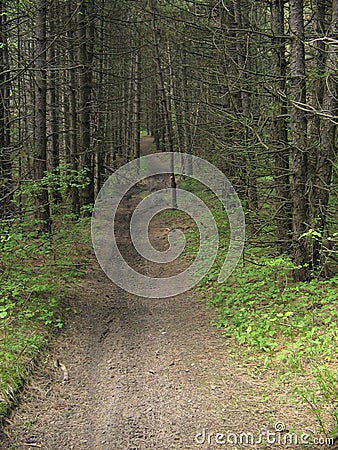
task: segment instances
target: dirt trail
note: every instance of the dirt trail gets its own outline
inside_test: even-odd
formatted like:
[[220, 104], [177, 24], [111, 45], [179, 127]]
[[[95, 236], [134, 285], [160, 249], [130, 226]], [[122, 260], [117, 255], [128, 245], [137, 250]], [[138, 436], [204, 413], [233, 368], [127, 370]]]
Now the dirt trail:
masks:
[[[45, 361], [22, 394], [21, 403], [13, 413], [0, 441], [0, 449], [41, 448], [45, 450], [106, 450], [231, 449], [248, 448], [215, 440], [215, 433], [253, 433], [257, 438], [260, 430], [273, 430], [273, 425], [287, 413], [287, 406], [281, 411], [274, 396], [268, 399], [268, 386], [249, 377], [228, 355], [225, 341], [220, 332], [211, 326], [211, 314], [199, 299], [188, 293], [173, 298], [157, 300], [140, 298], [129, 294], [116, 287], [103, 273], [93, 257], [86, 279], [81, 281], [70, 303], [79, 312], [70, 318]], [[127, 257], [137, 269], [152, 275], [161, 276], [162, 268], [148, 264], [137, 256], [130, 244], [126, 217], [138, 201], [138, 193], [123, 204], [118, 217], [120, 233], [119, 244]], [[165, 232], [163, 224], [158, 219], [153, 221], [150, 233], [155, 244], [163, 248]], [[57, 357], [69, 370], [69, 383], [61, 384], [62, 372], [52, 364]], [[262, 445], [256, 444], [249, 448], [296, 448], [292, 446]], [[214, 435], [209, 440], [202, 435], [203, 430]]]

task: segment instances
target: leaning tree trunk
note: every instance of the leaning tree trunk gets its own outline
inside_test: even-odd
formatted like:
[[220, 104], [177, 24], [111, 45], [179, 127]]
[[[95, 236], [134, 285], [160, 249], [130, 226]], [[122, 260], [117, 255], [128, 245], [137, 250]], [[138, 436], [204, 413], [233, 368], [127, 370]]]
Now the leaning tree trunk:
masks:
[[33, 165], [34, 169], [34, 178], [38, 183], [35, 193], [36, 209], [36, 215], [40, 232], [51, 233], [51, 222], [49, 200], [48, 190], [47, 186], [41, 183], [46, 173], [47, 167], [47, 163], [46, 159], [47, 153], [46, 120], [47, 81], [46, 78], [46, 20], [47, 2], [44, 0], [37, 0], [36, 27], [36, 71], [35, 118], [35, 144]]
[[290, 11], [289, 21], [291, 37], [290, 56], [290, 90], [291, 112], [290, 122], [292, 146], [292, 160], [293, 180], [292, 191], [293, 209], [292, 213], [293, 231], [293, 254], [296, 267], [294, 271], [294, 276], [297, 281], [303, 281], [309, 278], [309, 267], [310, 261], [308, 247], [304, 234], [307, 230], [308, 216], [307, 185], [307, 120], [306, 115], [302, 107], [306, 102], [306, 86], [305, 63], [304, 38], [303, 5], [303, 0], [290, 0]]

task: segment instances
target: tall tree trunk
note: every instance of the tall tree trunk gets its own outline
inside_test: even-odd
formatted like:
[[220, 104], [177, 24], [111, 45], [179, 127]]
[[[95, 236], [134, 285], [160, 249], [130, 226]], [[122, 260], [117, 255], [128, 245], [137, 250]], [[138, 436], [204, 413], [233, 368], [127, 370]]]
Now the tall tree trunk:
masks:
[[1, 181], [0, 190], [0, 219], [7, 216], [10, 210], [9, 205], [11, 198], [12, 172], [10, 145], [10, 84], [9, 59], [7, 37], [7, 20], [6, 1], [2, 1], [0, 4], [0, 177]]
[[292, 146], [292, 160], [293, 182], [292, 189], [293, 209], [292, 213], [293, 229], [293, 244], [294, 262], [297, 267], [294, 272], [295, 279], [298, 281], [303, 281], [309, 278], [309, 252], [306, 239], [303, 235], [306, 231], [309, 222], [307, 192], [307, 118], [303, 106], [306, 102], [306, 85], [304, 40], [303, 0], [290, 0], [290, 10], [289, 23], [291, 36], [290, 57], [290, 90], [291, 112], [290, 122]]
[[[134, 109], [133, 113], [134, 117], [133, 123], [134, 133], [134, 157], [139, 159], [140, 155], [140, 143], [141, 121], [141, 53], [139, 48], [136, 48], [134, 58], [135, 63], [134, 80]], [[138, 40], [138, 45], [140, 44]]]
[[[165, 126], [166, 138], [165, 140], [168, 146], [168, 151], [173, 153], [174, 149], [173, 134], [171, 112], [170, 108], [170, 104], [165, 86], [163, 70], [162, 69], [160, 53], [159, 42], [159, 31], [157, 26], [156, 7], [156, 3], [152, 0], [152, 8], [153, 12], [152, 23], [154, 53], [154, 56], [157, 70], [157, 74], [159, 82], [161, 101]], [[174, 168], [174, 160], [175, 159], [171, 158], [170, 173], [170, 181], [172, 189], [172, 208], [177, 209], [176, 186]]]
[[[70, 142], [70, 161], [72, 173], [71, 178], [78, 172], [79, 168], [78, 134], [77, 133], [77, 93], [78, 89], [76, 71], [74, 67], [75, 57], [73, 42], [75, 38], [75, 34], [72, 30], [72, 18], [73, 12], [71, 6], [71, 0], [68, 0], [66, 4], [66, 11], [67, 19], [69, 22], [69, 30], [67, 33], [68, 40], [67, 51], [67, 59], [70, 66], [69, 75], [69, 106], [70, 118], [69, 116], [70, 130], [69, 140]], [[80, 214], [80, 196], [79, 189], [73, 179], [70, 188], [72, 207], [72, 212], [77, 219]]]
[[[91, 101], [92, 79], [93, 45], [94, 34], [92, 20], [93, 22], [93, 0], [82, 0], [78, 12], [78, 28], [79, 50], [79, 63], [80, 67], [79, 76], [79, 112], [78, 116], [79, 124], [79, 131], [78, 142], [82, 164], [82, 168], [86, 170], [89, 181], [84, 187], [82, 191], [82, 204], [86, 206], [94, 203], [94, 185], [93, 162], [93, 155], [91, 149]], [[89, 215], [87, 210], [84, 215]]]
[[[94, 184], [95, 195], [97, 195], [102, 187], [105, 161], [105, 150], [108, 154], [108, 148], [105, 149], [105, 141], [107, 136], [108, 100], [106, 97], [104, 82], [104, 73], [107, 69], [107, 56], [104, 50], [104, 19], [102, 16], [100, 22], [100, 27], [98, 31], [98, 35], [100, 40], [98, 55], [98, 59], [97, 90], [98, 90], [97, 97], [97, 121], [95, 133], [96, 133], [95, 160], [95, 167], [94, 171], [95, 175], [95, 186]], [[103, 0], [102, 5], [103, 9], [105, 5], [105, 1]]]
[[182, 112], [183, 141], [184, 143], [183, 148], [183, 152], [188, 153], [186, 164], [186, 168], [188, 175], [192, 175], [193, 171], [192, 158], [190, 155], [192, 151], [191, 123], [191, 112], [190, 107], [188, 86], [187, 79], [188, 79], [186, 46], [184, 42], [183, 42], [180, 47], [182, 63], [181, 66], [181, 77]]
[[[58, 65], [56, 54], [55, 43], [49, 42], [49, 48], [48, 57], [50, 66], [49, 75], [48, 86], [49, 100], [48, 104], [49, 108], [50, 128], [51, 142], [49, 158], [50, 169], [53, 174], [57, 174], [57, 170], [60, 164], [59, 119], [59, 102], [57, 88], [57, 73], [56, 69]], [[56, 4], [49, 6], [50, 41], [52, 41], [56, 32], [57, 34], [57, 17], [58, 9]], [[57, 204], [61, 202], [61, 198], [60, 185], [54, 181], [53, 183], [52, 194], [53, 201]]]
[[317, 155], [315, 177], [313, 201], [313, 212], [316, 223], [316, 229], [321, 233], [321, 239], [315, 240], [313, 255], [315, 268], [320, 267], [323, 272], [327, 272], [327, 268], [321, 250], [323, 240], [326, 238], [325, 233], [330, 190], [332, 179], [332, 167], [336, 157], [337, 151], [337, 127], [338, 105], [338, 48], [337, 44], [338, 36], [338, 0], [333, 0], [332, 5], [332, 16], [329, 36], [326, 41], [326, 72], [325, 88], [323, 96], [323, 113], [326, 115], [321, 117], [320, 124], [320, 147]]
[[278, 238], [278, 248], [281, 253], [286, 253], [290, 251], [292, 228], [291, 214], [290, 183], [289, 149], [286, 117], [287, 115], [287, 106], [285, 98], [286, 92], [286, 66], [284, 30], [284, 0], [274, 0], [271, 4], [271, 25], [273, 36], [273, 56], [272, 61], [276, 78], [274, 95], [273, 99], [274, 105], [272, 123], [272, 139], [274, 151], [276, 194], [278, 203], [277, 205], [278, 211], [276, 215], [276, 222]]
[[252, 116], [251, 103], [251, 95], [248, 75], [251, 70], [251, 48], [250, 35], [247, 31], [243, 34], [243, 30], [249, 30], [249, 21], [248, 16], [250, 9], [248, 0], [235, 0], [235, 20], [238, 28], [237, 39], [237, 57], [239, 70], [240, 86], [240, 98], [242, 119], [245, 129], [244, 142], [246, 162], [246, 181], [248, 204], [250, 210], [255, 211], [258, 209], [258, 205], [257, 184], [255, 170], [255, 156], [254, 149], [249, 151], [250, 142], [252, 142], [252, 134], [250, 120]]
[[174, 150], [173, 137], [172, 122], [168, 96], [166, 90], [163, 71], [161, 61], [159, 42], [159, 31], [157, 27], [156, 8], [154, 1], [153, 4], [153, 19], [152, 23], [153, 29], [154, 59], [156, 64], [158, 81], [159, 81], [160, 98], [163, 112], [165, 129], [166, 135], [166, 140], [168, 151], [173, 152]]
[[133, 124], [134, 117], [133, 112], [134, 114], [134, 83], [135, 71], [134, 56], [132, 53], [130, 54], [129, 69], [127, 97], [126, 123], [125, 130], [126, 138], [125, 153], [128, 160], [134, 156], [134, 150], [133, 152], [134, 144], [134, 140], [133, 142], [134, 134], [134, 122]]
[[[47, 2], [44, 0], [37, 0], [36, 25], [36, 81], [35, 108], [35, 143], [33, 167], [34, 167], [34, 178], [38, 183], [44, 178], [47, 168], [47, 163], [46, 159], [47, 155], [46, 118], [47, 85], [46, 74], [46, 22]], [[51, 222], [48, 189], [46, 185], [39, 184], [36, 190], [35, 196], [36, 204], [36, 218], [38, 219], [40, 232], [51, 232]]]
[[[325, 67], [325, 41], [322, 39], [326, 32], [325, 25], [325, 19], [327, 0], [315, 0], [313, 5], [314, 13], [314, 34], [316, 38], [314, 44], [314, 57], [311, 69], [314, 76], [311, 99], [311, 103], [315, 110], [320, 110], [322, 107], [324, 95], [324, 87], [325, 83], [324, 79]], [[318, 147], [320, 131], [320, 117], [318, 114], [314, 114], [311, 121], [311, 126], [310, 130], [311, 142], [313, 149], [312, 153], [316, 154]]]
[[152, 91], [151, 106], [152, 104], [151, 113], [151, 133], [153, 137], [157, 152], [158, 151], [159, 152], [164, 150], [163, 146], [163, 142], [161, 146], [161, 128], [162, 122], [160, 119], [159, 104], [158, 93], [158, 89], [153, 89]]
[[[312, 89], [311, 104], [315, 111], [319, 111], [323, 109], [324, 92], [325, 82], [325, 43], [323, 38], [326, 32], [326, 7], [328, 2], [325, 0], [315, 0], [313, 6], [313, 12], [314, 16], [313, 21], [314, 34], [315, 38], [313, 46], [314, 55], [311, 68], [311, 73], [313, 74]], [[310, 129], [310, 144], [308, 162], [309, 205], [310, 210], [311, 228], [318, 231], [322, 228], [319, 222], [318, 213], [316, 205], [316, 194], [317, 190], [316, 183], [317, 160], [318, 156], [321, 152], [321, 122], [320, 115], [316, 112], [311, 116]], [[320, 250], [321, 244], [320, 240], [316, 238], [309, 242], [311, 248], [310, 250], [312, 262], [311, 263], [314, 269], [319, 264], [320, 258]]]

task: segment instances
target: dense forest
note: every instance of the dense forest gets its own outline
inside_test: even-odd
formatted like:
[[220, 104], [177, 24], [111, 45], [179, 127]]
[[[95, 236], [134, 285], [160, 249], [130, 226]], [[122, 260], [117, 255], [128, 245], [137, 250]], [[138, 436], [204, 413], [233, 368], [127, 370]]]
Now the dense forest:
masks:
[[337, 205], [337, 46], [338, 2], [334, 0], [299, 1], [137, 1], [18, 1], [1, 1], [1, 134], [1, 217], [7, 221], [35, 209], [40, 232], [52, 232], [52, 217], [64, 202], [70, 200], [75, 217], [89, 212], [99, 189], [118, 161], [127, 161], [140, 155], [140, 133], [146, 131], [153, 136], [158, 151], [180, 151], [204, 157], [221, 168], [235, 186], [247, 211], [248, 223], [253, 226], [253, 239], [263, 232], [270, 245], [279, 252], [291, 254], [295, 264], [294, 278], [301, 280], [330, 274], [330, 261], [338, 262], [334, 247], [337, 240], [333, 224]]
[[[179, 152], [200, 157], [214, 164], [230, 180], [242, 203], [246, 222], [246, 245], [241, 268], [227, 285], [215, 286], [213, 272], [202, 283], [203, 299], [218, 309], [219, 326], [228, 338], [264, 353], [264, 371], [274, 357], [283, 367], [282, 383], [293, 383], [299, 374], [310, 373], [318, 383], [320, 391], [310, 388], [302, 394], [324, 429], [324, 421], [317, 403], [319, 397], [334, 410], [328, 430], [338, 429], [337, 393], [336, 350], [338, 233], [337, 226], [338, 187], [337, 133], [338, 117], [338, 0], [0, 0], [0, 246], [0, 389], [7, 400], [20, 384], [23, 367], [48, 339], [49, 328], [40, 335], [39, 324], [62, 328], [64, 314], [71, 314], [72, 308], [63, 308], [64, 289], [85, 272], [80, 261], [91, 252], [89, 225], [95, 201], [104, 183], [119, 168], [141, 156], [143, 139], [151, 141], [151, 152]], [[190, 177], [176, 177], [177, 185], [198, 190], [192, 182]], [[226, 218], [215, 215], [216, 224], [223, 226]], [[196, 244], [189, 224], [184, 229]], [[0, 416], [4, 411], [0, 395]], [[16, 366], [23, 359], [21, 370]]]

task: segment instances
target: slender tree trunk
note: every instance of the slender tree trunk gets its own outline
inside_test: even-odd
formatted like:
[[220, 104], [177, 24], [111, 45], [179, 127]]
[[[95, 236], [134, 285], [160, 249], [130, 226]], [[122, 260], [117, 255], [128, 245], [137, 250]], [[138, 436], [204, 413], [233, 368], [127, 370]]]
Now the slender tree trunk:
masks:
[[274, 103], [272, 123], [272, 140], [274, 148], [276, 194], [278, 203], [277, 205], [278, 211], [276, 215], [276, 222], [278, 238], [278, 246], [280, 253], [286, 253], [290, 251], [292, 229], [291, 212], [290, 184], [289, 149], [286, 116], [287, 118], [287, 106], [285, 98], [286, 92], [286, 65], [284, 31], [284, 0], [274, 0], [271, 4], [271, 25], [273, 36], [272, 42], [273, 46], [273, 56], [272, 61], [276, 76]]
[[[59, 118], [59, 104], [57, 88], [57, 74], [56, 70], [58, 63], [56, 55], [55, 43], [49, 43], [49, 52], [48, 56], [50, 67], [48, 80], [49, 104], [50, 129], [51, 139], [50, 153], [49, 157], [50, 169], [53, 174], [57, 174], [57, 170], [60, 165]], [[55, 4], [49, 7], [50, 40], [54, 39], [54, 35], [57, 31], [57, 15], [58, 10]], [[59, 183], [53, 183], [52, 195], [53, 201], [57, 204], [61, 202], [61, 195]]]
[[304, 40], [303, 0], [290, 0], [290, 10], [289, 23], [291, 36], [290, 57], [290, 90], [291, 112], [290, 122], [292, 146], [292, 160], [293, 182], [292, 190], [293, 206], [293, 244], [294, 262], [297, 267], [294, 272], [295, 279], [298, 281], [303, 281], [309, 278], [309, 252], [306, 240], [303, 234], [306, 232], [309, 221], [307, 191], [307, 117], [302, 107], [306, 102], [306, 85]]
[[[325, 25], [325, 17], [327, 1], [325, 0], [315, 0], [313, 8], [314, 10], [314, 34], [316, 38], [314, 45], [314, 57], [313, 64], [311, 68], [314, 75], [311, 100], [312, 106], [317, 110], [321, 109], [322, 107], [324, 95], [324, 87], [325, 83], [324, 79], [325, 69], [325, 43], [322, 37], [326, 34]], [[316, 154], [318, 147], [320, 131], [320, 117], [318, 114], [314, 114], [311, 121], [310, 136], [311, 134], [311, 145], [314, 151], [312, 153]]]
[[11, 193], [12, 183], [12, 168], [10, 146], [10, 84], [9, 59], [7, 37], [7, 19], [6, 2], [2, 1], [0, 4], [0, 177], [1, 181], [0, 190], [0, 219], [7, 216], [10, 211], [9, 205], [12, 197]]
[[[157, 74], [159, 82], [160, 90], [161, 101], [163, 112], [164, 121], [166, 134], [166, 140], [168, 147], [169, 152], [174, 152], [173, 134], [171, 114], [168, 97], [166, 91], [163, 72], [161, 62], [159, 44], [159, 32], [157, 27], [156, 10], [156, 5], [154, 1], [152, 3], [153, 12], [152, 23], [154, 54], [155, 61], [157, 69]], [[172, 190], [172, 208], [177, 209], [176, 187], [173, 158], [171, 158], [170, 173], [170, 179]]]
[[126, 125], [125, 129], [126, 133], [126, 146], [125, 150], [126, 152], [126, 156], [128, 160], [134, 156], [134, 121], [134, 87], [135, 69], [134, 58], [132, 53], [130, 56], [129, 66], [128, 87], [128, 97], [127, 106]]
[[315, 268], [319, 268], [326, 274], [328, 270], [323, 258], [322, 247], [323, 240], [325, 240], [326, 224], [330, 190], [332, 179], [332, 169], [337, 153], [337, 127], [338, 105], [338, 48], [337, 44], [338, 36], [338, 0], [333, 0], [332, 5], [332, 16], [329, 36], [326, 43], [326, 72], [325, 89], [323, 95], [323, 111], [325, 117], [322, 116], [320, 122], [320, 149], [317, 154], [313, 201], [314, 218], [316, 222], [316, 229], [321, 233], [321, 239], [314, 241], [313, 261]]
[[182, 62], [181, 68], [182, 98], [182, 116], [183, 138], [184, 145], [183, 146], [183, 152], [188, 153], [186, 164], [186, 168], [188, 175], [192, 175], [193, 173], [192, 157], [190, 155], [192, 151], [191, 123], [191, 115], [189, 98], [189, 94], [187, 80], [188, 78], [186, 46], [184, 42], [180, 46]]
[[[47, 87], [46, 73], [46, 22], [47, 2], [44, 0], [37, 0], [36, 27], [36, 69], [35, 120], [35, 143], [33, 167], [34, 167], [34, 178], [38, 183], [45, 177], [47, 166], [46, 156], [47, 158], [46, 115]], [[48, 190], [47, 186], [39, 184], [35, 193], [36, 207], [36, 218], [38, 219], [40, 232], [51, 232], [51, 222]]]
[[158, 81], [159, 79], [160, 96], [163, 113], [164, 121], [166, 136], [166, 140], [168, 151], [173, 152], [174, 150], [173, 137], [172, 126], [171, 113], [166, 89], [165, 84], [161, 61], [159, 43], [159, 32], [157, 28], [156, 14], [156, 10], [154, 5], [153, 24], [154, 55], [157, 71]]
[[[82, 0], [79, 7], [78, 20], [79, 56], [80, 71], [79, 74], [79, 112], [78, 116], [79, 124], [79, 131], [78, 142], [82, 164], [82, 168], [86, 170], [89, 181], [82, 191], [82, 204], [86, 206], [94, 203], [94, 185], [93, 162], [93, 157], [91, 149], [91, 101], [92, 79], [93, 45], [93, 28], [92, 24], [93, 4], [93, 0]], [[90, 213], [85, 212], [86, 216]]]
[[179, 53], [180, 61], [179, 65], [181, 69], [177, 75], [176, 71], [177, 69], [174, 65], [174, 59], [172, 55], [174, 48], [168, 40], [167, 51], [168, 51], [169, 73], [169, 83], [171, 87], [170, 96], [172, 100], [173, 109], [175, 120], [175, 134], [178, 150], [182, 152], [181, 159], [181, 163], [182, 169], [187, 171], [189, 175], [192, 175], [192, 159], [190, 155], [184, 156], [183, 153], [187, 154], [190, 150], [190, 142], [188, 128], [189, 107], [187, 100], [188, 97], [187, 90], [186, 53], [183, 42], [179, 48]]
[[[20, 151], [18, 158], [18, 176], [19, 180], [18, 185], [19, 189], [18, 208], [19, 215], [21, 220], [23, 219], [22, 208], [22, 192], [21, 190], [23, 174], [23, 159]], [[22, 54], [22, 50], [23, 46], [22, 37], [20, 31], [20, 23], [19, 4], [17, 1], [16, 7], [17, 21], [16, 25], [17, 29], [16, 33], [17, 45], [17, 60], [21, 62]], [[26, 104], [25, 101], [25, 94], [24, 96], [25, 89], [23, 89], [23, 78], [22, 73], [17, 79], [18, 100], [17, 101], [18, 109], [21, 111], [25, 111]], [[17, 122], [17, 130], [18, 128], [17, 136], [18, 142], [20, 146], [23, 141], [23, 137], [26, 133], [26, 119], [19, 114]]]
[[[68, 63], [71, 67], [69, 71], [69, 111], [70, 115], [69, 117], [70, 131], [69, 135], [70, 147], [70, 160], [72, 175], [76, 174], [79, 169], [79, 159], [78, 142], [77, 125], [78, 121], [77, 106], [77, 93], [78, 89], [75, 65], [76, 60], [73, 43], [76, 38], [75, 33], [73, 33], [71, 25], [73, 12], [71, 6], [71, 0], [68, 0], [66, 4], [66, 11], [67, 19], [69, 22], [69, 30], [67, 34], [68, 39], [67, 54]], [[79, 189], [73, 179], [70, 188], [72, 206], [72, 211], [76, 218], [78, 218], [80, 214], [80, 196]]]
[[[313, 6], [314, 15], [313, 22], [315, 40], [313, 46], [314, 55], [312, 63], [311, 72], [313, 74], [311, 104], [315, 111], [319, 111], [323, 109], [325, 78], [325, 43], [323, 37], [326, 32], [326, 7], [328, 2], [325, 0], [315, 0]], [[311, 116], [310, 127], [310, 144], [308, 161], [309, 204], [311, 223], [311, 228], [318, 231], [322, 228], [319, 222], [318, 213], [316, 205], [316, 195], [317, 191], [316, 182], [317, 159], [321, 151], [321, 120], [319, 114], [315, 113]], [[310, 241], [311, 264], [314, 269], [318, 266], [320, 259], [320, 255], [321, 241], [317, 238]]]
[[121, 84], [122, 84], [122, 96], [121, 101], [122, 105], [120, 115], [121, 137], [121, 145], [118, 152], [119, 155], [128, 158], [130, 141], [129, 135], [130, 123], [129, 124], [130, 116], [130, 78], [129, 80], [130, 72], [130, 66], [129, 61], [123, 61], [122, 67], [120, 69], [120, 76], [123, 80]]
[[254, 150], [249, 151], [250, 142], [252, 138], [251, 128], [249, 123], [252, 116], [251, 105], [251, 96], [248, 77], [248, 74], [251, 70], [251, 46], [250, 37], [248, 33], [243, 34], [243, 29], [248, 30], [249, 26], [248, 14], [250, 9], [248, 0], [235, 0], [235, 18], [237, 26], [239, 30], [237, 34], [237, 55], [239, 70], [241, 98], [241, 109], [242, 117], [245, 127], [244, 144], [246, 155], [246, 167], [247, 177], [246, 184], [247, 188], [248, 204], [250, 210], [255, 211], [258, 209], [258, 205], [257, 184], [255, 170], [255, 157]]
[[[96, 71], [94, 84], [97, 90], [96, 99], [96, 109], [94, 117], [96, 121], [94, 127], [95, 131], [93, 136], [95, 153], [94, 158], [94, 174], [95, 178], [94, 187], [95, 197], [99, 192], [103, 183], [103, 179], [105, 160], [105, 151], [109, 150], [105, 144], [107, 136], [107, 107], [108, 101], [105, 90], [105, 83], [104, 74], [107, 70], [107, 54], [104, 50], [104, 18], [103, 15], [100, 19], [100, 24], [97, 30], [97, 36], [99, 40], [99, 44], [96, 51], [97, 63], [97, 71]], [[103, 10], [105, 6], [105, 1], [104, 0], [100, 3]]]
[[140, 143], [141, 121], [141, 53], [138, 47], [135, 51], [135, 62], [134, 85], [134, 109], [133, 113], [134, 117], [134, 158], [140, 158]]

